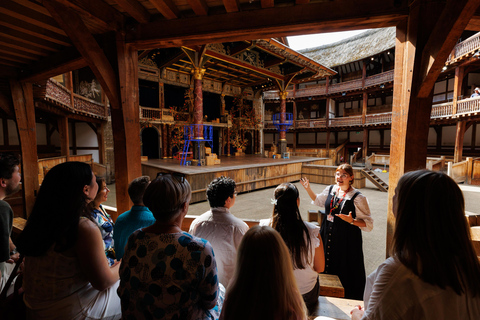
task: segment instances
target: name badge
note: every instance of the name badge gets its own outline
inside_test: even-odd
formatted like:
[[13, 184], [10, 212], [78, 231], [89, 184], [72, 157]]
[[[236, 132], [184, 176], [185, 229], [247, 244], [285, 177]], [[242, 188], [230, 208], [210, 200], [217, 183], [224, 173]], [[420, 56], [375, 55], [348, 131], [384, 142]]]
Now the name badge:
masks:
[[330, 214], [328, 215], [327, 216], [327, 220], [333, 223], [334, 221], [334, 216]]

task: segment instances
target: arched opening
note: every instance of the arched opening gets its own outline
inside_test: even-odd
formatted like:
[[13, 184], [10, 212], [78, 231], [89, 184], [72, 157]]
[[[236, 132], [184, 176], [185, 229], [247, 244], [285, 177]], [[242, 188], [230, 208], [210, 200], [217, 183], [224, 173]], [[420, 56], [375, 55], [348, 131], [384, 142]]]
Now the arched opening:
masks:
[[142, 155], [144, 156], [148, 156], [149, 159], [159, 159], [159, 135], [158, 131], [154, 128], [150, 127], [151, 128], [144, 128], [141, 134], [142, 144]]

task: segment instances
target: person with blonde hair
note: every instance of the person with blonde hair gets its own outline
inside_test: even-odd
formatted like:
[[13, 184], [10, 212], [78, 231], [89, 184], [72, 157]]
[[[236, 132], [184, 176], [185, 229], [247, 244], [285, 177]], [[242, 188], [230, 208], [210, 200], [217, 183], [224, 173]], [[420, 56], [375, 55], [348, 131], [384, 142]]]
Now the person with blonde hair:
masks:
[[373, 228], [373, 224], [367, 198], [353, 187], [354, 175], [352, 166], [345, 163], [337, 167], [335, 174], [335, 185], [328, 186], [318, 196], [314, 193], [307, 178], [302, 178], [301, 182], [315, 205], [325, 208], [326, 217], [322, 221], [320, 232], [324, 247], [325, 259], [325, 274], [337, 274], [345, 290], [345, 298], [362, 300], [366, 278], [363, 251], [362, 231], [370, 232]]
[[289, 251], [279, 233], [269, 226], [254, 226], [247, 231], [240, 244], [237, 255], [237, 263], [232, 281], [228, 288], [220, 319], [227, 320], [242, 320], [246, 319], [253, 320], [307, 320], [306, 307], [298, 288], [293, 272]]
[[324, 251], [321, 239], [319, 233], [320, 228], [311, 223], [302, 220], [299, 209], [300, 202], [298, 189], [292, 183], [282, 183], [274, 190], [273, 209], [273, 213], [270, 219], [260, 220], [260, 225], [267, 225], [272, 227], [278, 231], [288, 248], [293, 266], [294, 274], [299, 290], [303, 297], [309, 311], [313, 311], [317, 306], [320, 287], [318, 273], [323, 272], [325, 265]]
[[191, 194], [191, 187], [183, 174], [175, 173], [159, 173], [146, 189], [143, 198], [144, 204], [150, 209], [156, 220], [153, 225], [140, 229], [132, 233], [128, 240], [120, 269], [120, 284], [118, 291], [121, 301], [122, 315], [124, 319], [207, 319], [214, 320], [219, 318], [224, 292], [219, 284], [215, 257], [212, 247], [208, 241], [191, 235], [181, 229], [184, 218], [188, 211]]
[[358, 307], [352, 310], [352, 319], [433, 319], [437, 320], [448, 319], [480, 319], [480, 264], [472, 244], [469, 226], [466, 220], [463, 193], [455, 182], [444, 173], [425, 170], [420, 170], [407, 173], [401, 177], [395, 190], [392, 210], [396, 220], [390, 257], [369, 275], [364, 297], [365, 311]]

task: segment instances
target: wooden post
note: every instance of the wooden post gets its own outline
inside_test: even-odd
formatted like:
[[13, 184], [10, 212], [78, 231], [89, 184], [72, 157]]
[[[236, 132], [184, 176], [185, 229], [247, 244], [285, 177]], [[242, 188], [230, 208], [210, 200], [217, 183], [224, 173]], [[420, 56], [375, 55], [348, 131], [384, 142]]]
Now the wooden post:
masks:
[[476, 139], [476, 132], [477, 124], [475, 123], [472, 124], [471, 142], [471, 151], [473, 152], [475, 151]]
[[21, 148], [21, 155], [22, 181], [24, 200], [24, 217], [28, 217], [33, 207], [35, 201], [36, 193], [38, 189], [38, 163], [36, 133], [35, 110], [33, 96], [33, 88], [31, 83], [21, 83], [15, 80], [11, 80], [10, 85], [17, 127]]
[[231, 156], [230, 149], [230, 130], [231, 129], [227, 128], [227, 156]]
[[98, 147], [99, 159], [99, 163], [102, 164], [106, 164], [105, 157], [106, 159], [105, 152], [106, 148], [105, 147], [105, 121], [101, 123], [97, 124], [96, 129]]
[[439, 126], [435, 126], [434, 129], [436, 133], [436, 150], [439, 151], [441, 150], [442, 144], [442, 135], [443, 127]]
[[63, 116], [57, 119], [57, 121], [58, 129], [60, 138], [61, 150], [61, 154], [62, 156], [66, 156], [67, 161], [69, 161], [70, 153], [69, 129], [68, 124], [68, 117], [64, 116]]
[[[279, 90], [280, 104], [280, 122], [282, 123], [286, 123], [286, 100], [288, 93], [288, 91], [284, 90]], [[284, 152], [286, 152], [287, 143], [285, 126], [281, 125], [283, 126], [280, 126], [281, 130], [279, 133], [280, 147], [280, 153], [283, 155]]]
[[380, 149], [383, 150], [384, 148], [384, 137], [385, 129], [381, 129], [379, 130], [380, 138]]
[[72, 121], [72, 127], [71, 125], [72, 131], [72, 149], [73, 155], [77, 155], [77, 149], [76, 132], [76, 121]]
[[456, 127], [455, 147], [454, 154], [454, 163], [460, 162], [462, 161], [463, 149], [463, 145], [464, 137], [466, 129], [466, 121], [458, 121]]
[[472, 180], [473, 168], [473, 159], [472, 157], [468, 157], [466, 158], [467, 162], [467, 178], [466, 182], [467, 184], [471, 184]]
[[461, 90], [463, 81], [464, 73], [464, 67], [456, 67], [455, 70], [454, 86], [453, 103], [453, 108], [452, 113], [454, 116], [457, 112], [457, 104], [458, 98], [461, 94]]
[[362, 60], [362, 88], [365, 88], [366, 70], [366, 63], [367, 59], [363, 59], [365, 60]]
[[363, 92], [362, 110], [362, 124], [365, 125], [366, 121], [367, 110], [368, 100], [368, 94], [365, 92]]
[[115, 175], [116, 183], [117, 215], [112, 218], [116, 221], [117, 216], [130, 208], [131, 202], [127, 191], [129, 182], [142, 175], [141, 164], [140, 136], [139, 113], [138, 88], [138, 65], [137, 50], [127, 45], [123, 39], [122, 34], [118, 33], [116, 50], [118, 65], [118, 73], [120, 90], [119, 105], [111, 109], [111, 113], [114, 142]]
[[369, 135], [369, 130], [366, 128], [364, 128], [363, 133], [363, 146], [362, 148], [363, 152], [362, 157], [364, 160], [365, 161], [368, 155], [368, 151]]

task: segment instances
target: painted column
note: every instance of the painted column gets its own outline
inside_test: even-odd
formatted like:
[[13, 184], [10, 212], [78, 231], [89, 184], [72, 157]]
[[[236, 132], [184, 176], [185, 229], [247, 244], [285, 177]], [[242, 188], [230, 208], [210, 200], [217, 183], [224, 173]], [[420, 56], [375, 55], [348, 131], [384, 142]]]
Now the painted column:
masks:
[[202, 81], [205, 70], [206, 69], [195, 67], [193, 71], [194, 83], [194, 124], [197, 125], [195, 130], [194, 135], [196, 139], [203, 138], [203, 126], [201, 126], [203, 123], [203, 100]]
[[167, 158], [168, 156], [168, 152], [167, 154], [168, 148], [167, 131], [167, 126], [166, 124], [162, 124], [162, 158]]
[[[280, 122], [285, 124], [286, 120], [286, 100], [288, 93], [286, 90], [284, 91], [279, 91], [281, 113], [280, 114]], [[286, 132], [285, 130], [286, 126], [281, 126], [282, 131], [279, 132], [280, 144], [280, 154], [283, 155], [283, 153], [287, 151], [287, 147]]]

